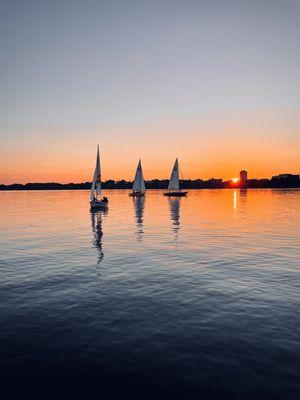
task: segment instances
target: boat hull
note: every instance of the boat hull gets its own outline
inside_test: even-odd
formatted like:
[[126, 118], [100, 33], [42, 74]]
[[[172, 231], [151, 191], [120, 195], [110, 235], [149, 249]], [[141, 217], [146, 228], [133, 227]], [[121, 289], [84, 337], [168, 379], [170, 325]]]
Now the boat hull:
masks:
[[145, 192], [132, 192], [128, 194], [130, 195], [128, 196], [135, 197], [143, 197], [145, 196]]
[[107, 208], [108, 206], [108, 201], [100, 201], [94, 200], [90, 202], [90, 205], [91, 209], [100, 209]]
[[186, 191], [177, 191], [179, 192], [173, 191], [175, 192], [171, 191], [170, 192], [166, 192], [165, 191], [164, 196], [173, 197], [182, 197], [186, 196], [188, 192]]

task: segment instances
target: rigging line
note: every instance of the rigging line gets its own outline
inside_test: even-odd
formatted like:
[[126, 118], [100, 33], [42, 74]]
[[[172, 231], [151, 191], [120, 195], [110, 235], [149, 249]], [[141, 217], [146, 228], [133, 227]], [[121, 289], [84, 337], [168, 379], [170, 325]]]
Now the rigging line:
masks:
[[181, 176], [181, 180], [185, 180], [184, 179], [180, 166], [179, 167], [179, 171]]
[[140, 163], [140, 192], [141, 190], [142, 176], [142, 172], [141, 165]]
[[180, 166], [179, 167], [179, 171], [182, 178], [182, 182], [184, 180], [182, 172]]

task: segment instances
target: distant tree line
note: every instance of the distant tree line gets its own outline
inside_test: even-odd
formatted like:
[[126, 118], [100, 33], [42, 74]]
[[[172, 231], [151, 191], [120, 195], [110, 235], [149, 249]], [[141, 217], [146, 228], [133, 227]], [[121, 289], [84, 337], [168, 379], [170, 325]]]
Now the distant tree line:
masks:
[[[5, 185], [0, 183], [0, 190], [71, 190], [90, 189], [92, 182], [60, 184], [62, 183], [48, 182], [50, 183], [37, 183], [17, 184]], [[271, 179], [249, 179], [244, 187], [249, 188], [300, 188], [300, 180], [299, 175], [287, 175], [287, 177], [282, 178], [274, 177]], [[241, 188], [240, 182], [234, 183], [231, 181], [224, 181], [221, 179], [211, 179], [207, 180], [198, 179], [194, 180], [181, 180], [181, 187], [185, 189], [210, 189], [233, 188]], [[118, 181], [108, 180], [102, 183], [102, 189], [131, 189], [133, 182], [122, 180]], [[147, 189], [166, 189], [169, 181], [166, 179], [158, 180], [160, 179], [153, 179], [145, 182]]]

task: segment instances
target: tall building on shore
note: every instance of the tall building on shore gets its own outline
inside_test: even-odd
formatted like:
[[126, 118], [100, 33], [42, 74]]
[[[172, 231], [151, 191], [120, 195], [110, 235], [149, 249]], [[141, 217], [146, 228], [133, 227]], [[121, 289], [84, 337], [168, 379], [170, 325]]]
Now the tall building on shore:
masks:
[[247, 172], [246, 170], [242, 170], [241, 172], [240, 170], [240, 187], [245, 188], [247, 185]]

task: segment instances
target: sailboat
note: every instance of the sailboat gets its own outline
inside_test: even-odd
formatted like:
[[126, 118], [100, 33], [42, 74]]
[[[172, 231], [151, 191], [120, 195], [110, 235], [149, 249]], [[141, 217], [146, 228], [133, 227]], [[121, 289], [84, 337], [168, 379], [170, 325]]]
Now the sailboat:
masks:
[[141, 164], [141, 160], [139, 160], [137, 167], [134, 181], [132, 191], [132, 192], [128, 194], [131, 196], [141, 197], [145, 196], [145, 190], [146, 192], [145, 185], [145, 184], [143, 176], [142, 168]]
[[178, 196], [176, 197], [182, 196], [186, 196], [187, 192], [188, 191], [183, 191], [180, 189], [179, 174], [179, 167], [178, 158], [176, 158], [172, 171], [169, 183], [167, 192], [164, 193], [165, 196]]
[[91, 209], [97, 209], [105, 207], [107, 207], [108, 203], [108, 198], [106, 197], [100, 198], [101, 194], [101, 176], [100, 163], [99, 148], [99, 144], [97, 147], [97, 151], [96, 164], [90, 194], [90, 203]]

